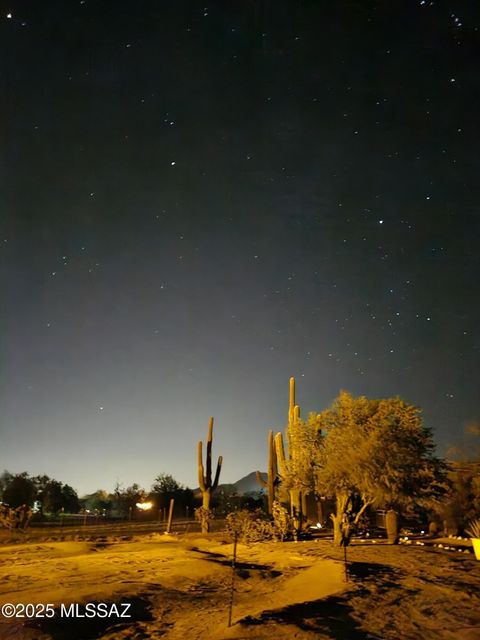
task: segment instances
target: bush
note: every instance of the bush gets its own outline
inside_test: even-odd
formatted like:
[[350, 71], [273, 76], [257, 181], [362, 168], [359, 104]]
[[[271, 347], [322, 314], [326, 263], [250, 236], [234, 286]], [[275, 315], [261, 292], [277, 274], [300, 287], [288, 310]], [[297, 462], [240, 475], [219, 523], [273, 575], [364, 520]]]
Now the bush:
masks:
[[478, 520], [471, 521], [469, 527], [466, 531], [467, 534], [472, 538], [480, 538], [480, 519], [476, 519]]
[[242, 542], [247, 544], [249, 543], [269, 540], [274, 537], [274, 526], [266, 517], [264, 513], [260, 508], [254, 511], [242, 510], [228, 514], [226, 518], [226, 530], [230, 537], [239, 539]]

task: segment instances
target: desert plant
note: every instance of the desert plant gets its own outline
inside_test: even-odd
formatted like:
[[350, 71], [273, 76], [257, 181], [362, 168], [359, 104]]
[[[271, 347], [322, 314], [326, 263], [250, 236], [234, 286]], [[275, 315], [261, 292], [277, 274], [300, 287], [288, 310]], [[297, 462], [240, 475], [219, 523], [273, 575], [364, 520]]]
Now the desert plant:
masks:
[[8, 529], [26, 530], [27, 528], [33, 513], [31, 508], [26, 505], [22, 505], [14, 509], [0, 503], [0, 525]]
[[274, 532], [274, 528], [272, 523], [265, 519], [265, 515], [261, 509], [257, 509], [254, 511], [242, 510], [235, 512], [229, 513], [226, 518], [225, 528], [230, 537], [239, 539], [246, 544], [254, 542], [259, 542], [272, 539]]
[[195, 518], [200, 522], [202, 533], [209, 533], [210, 522], [214, 517], [213, 511], [202, 506], [195, 509]]
[[468, 528], [466, 529], [466, 533], [472, 538], [476, 538], [480, 539], [480, 519], [476, 519], [476, 520], [471, 521]]
[[290, 383], [289, 405], [285, 447], [283, 435], [280, 431], [275, 437], [276, 456], [280, 477], [280, 489], [289, 493], [291, 515], [295, 522], [295, 530], [299, 533], [307, 517], [307, 497], [315, 492], [315, 470], [318, 463], [319, 452], [322, 435], [317, 414], [310, 413], [307, 420], [301, 420], [299, 406], [295, 404], [295, 380], [292, 376]]
[[[204, 469], [203, 461], [202, 440], [198, 444], [198, 472], [199, 484], [203, 500], [202, 508], [208, 512], [210, 509], [210, 502], [211, 496], [217, 487], [219, 479], [222, 463], [222, 456], [219, 456], [216, 471], [213, 482], [212, 481], [212, 452], [213, 430], [213, 417], [210, 417], [209, 426], [206, 448], [206, 464]], [[208, 519], [204, 518], [201, 520], [202, 526], [202, 533], [208, 533], [209, 530]]]
[[297, 528], [300, 529], [303, 518], [302, 515], [302, 496], [301, 491], [296, 482], [298, 475], [297, 471], [294, 467], [294, 461], [295, 451], [292, 440], [293, 432], [300, 419], [300, 410], [299, 406], [295, 404], [295, 378], [291, 377], [289, 383], [289, 398], [288, 423], [286, 432], [288, 444], [288, 454], [286, 457], [283, 438], [283, 434], [280, 432], [275, 435], [275, 443], [276, 457], [281, 477], [282, 485], [289, 490], [291, 516], [295, 519]]
[[274, 530], [274, 534], [275, 538], [283, 542], [289, 535], [292, 531], [292, 519], [286, 509], [278, 501], [274, 501], [272, 510]]
[[280, 480], [278, 473], [276, 450], [274, 441], [273, 432], [270, 430], [268, 434], [268, 461], [267, 480], [264, 480], [261, 473], [257, 470], [256, 475], [257, 481], [262, 487], [267, 489], [268, 493], [268, 513], [273, 514], [273, 506], [275, 498], [275, 489]]
[[[419, 409], [406, 403], [401, 398], [389, 398], [381, 400], [370, 400], [365, 397], [353, 398], [348, 392], [342, 392], [330, 409], [319, 414], [320, 426], [327, 432], [322, 444], [316, 480], [327, 496], [336, 496], [336, 513], [331, 515], [334, 525], [335, 542], [341, 543], [341, 524], [347, 514], [354, 528], [368, 506], [372, 504], [409, 513], [419, 507], [431, 509], [440, 502], [446, 490], [445, 479], [445, 463], [434, 455], [434, 446], [431, 431], [423, 425]], [[394, 535], [394, 514], [390, 514], [392, 539]]]

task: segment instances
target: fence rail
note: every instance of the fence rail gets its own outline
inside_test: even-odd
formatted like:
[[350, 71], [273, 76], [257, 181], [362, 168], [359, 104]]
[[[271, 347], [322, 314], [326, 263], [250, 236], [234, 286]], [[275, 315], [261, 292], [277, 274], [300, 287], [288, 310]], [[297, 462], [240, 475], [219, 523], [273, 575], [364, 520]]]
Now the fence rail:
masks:
[[[61, 524], [55, 523], [36, 523], [24, 531], [18, 530], [0, 529], [0, 542], [21, 541], [25, 542], [47, 538], [79, 537], [128, 537], [144, 535], [155, 533], [164, 533], [166, 528], [166, 522], [151, 521], [147, 522], [104, 521], [100, 523], [92, 522], [82, 523], [78, 522]], [[172, 534], [200, 533], [201, 529], [199, 522], [192, 519], [177, 519], [172, 522]], [[211, 531], [220, 532], [224, 527], [224, 519], [211, 521]]]

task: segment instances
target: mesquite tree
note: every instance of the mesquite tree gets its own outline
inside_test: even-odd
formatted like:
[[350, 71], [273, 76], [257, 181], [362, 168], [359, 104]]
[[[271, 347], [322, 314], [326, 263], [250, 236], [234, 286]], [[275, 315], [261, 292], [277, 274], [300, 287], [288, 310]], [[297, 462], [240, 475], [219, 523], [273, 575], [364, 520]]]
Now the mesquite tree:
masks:
[[439, 501], [445, 492], [445, 463], [434, 455], [434, 445], [431, 431], [423, 425], [420, 410], [397, 397], [380, 400], [370, 400], [365, 397], [353, 398], [348, 392], [342, 392], [329, 409], [319, 414], [319, 421], [326, 434], [321, 446], [316, 477], [319, 489], [326, 494], [336, 498], [336, 513], [331, 515], [334, 524], [335, 542], [342, 543], [341, 526], [346, 522], [355, 527], [366, 508], [370, 505], [389, 508], [395, 515], [399, 509], [407, 510], [415, 506], [431, 507]]

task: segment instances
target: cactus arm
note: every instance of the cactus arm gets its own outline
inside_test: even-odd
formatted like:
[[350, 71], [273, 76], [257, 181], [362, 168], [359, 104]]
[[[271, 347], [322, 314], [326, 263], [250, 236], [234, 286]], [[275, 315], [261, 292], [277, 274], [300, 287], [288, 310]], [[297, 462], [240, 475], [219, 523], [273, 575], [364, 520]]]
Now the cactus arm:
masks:
[[300, 415], [300, 407], [297, 405], [295, 405], [293, 411], [293, 422], [296, 423], [299, 421]]
[[258, 484], [264, 488], [267, 488], [268, 484], [268, 482], [263, 479], [260, 471], [257, 470], [256, 473], [256, 477]]
[[289, 422], [293, 417], [293, 413], [295, 405], [295, 378], [291, 377], [289, 381]]
[[205, 479], [207, 486], [211, 486], [212, 476], [212, 452], [213, 430], [213, 417], [210, 417], [209, 421], [208, 436], [207, 440], [206, 457], [206, 475]]
[[275, 436], [275, 444], [276, 454], [278, 465], [280, 471], [280, 475], [285, 475], [286, 468], [285, 461], [285, 454], [283, 440], [283, 436], [281, 432], [278, 432]]
[[[212, 484], [212, 452], [213, 430], [213, 416], [209, 420], [208, 436], [206, 443], [206, 462], [204, 468], [203, 459], [203, 445], [201, 440], [198, 444], [198, 468], [199, 484], [202, 494], [204, 511], [209, 512], [211, 495], [214, 492], [218, 485], [223, 458], [219, 455], [214, 481]], [[209, 533], [209, 527], [208, 518], [202, 519], [202, 533]]]
[[214, 481], [212, 486], [211, 484], [212, 491], [213, 491], [217, 488], [219, 480], [223, 458], [222, 456], [219, 456]]
[[203, 455], [202, 454], [202, 441], [199, 441], [198, 446], [198, 474], [199, 486], [202, 492], [205, 492], [207, 488], [205, 484], [204, 477]]
[[269, 463], [269, 473], [271, 473], [274, 478], [278, 475], [277, 457], [276, 455], [275, 444], [272, 430], [270, 430], [268, 434], [268, 441]]

